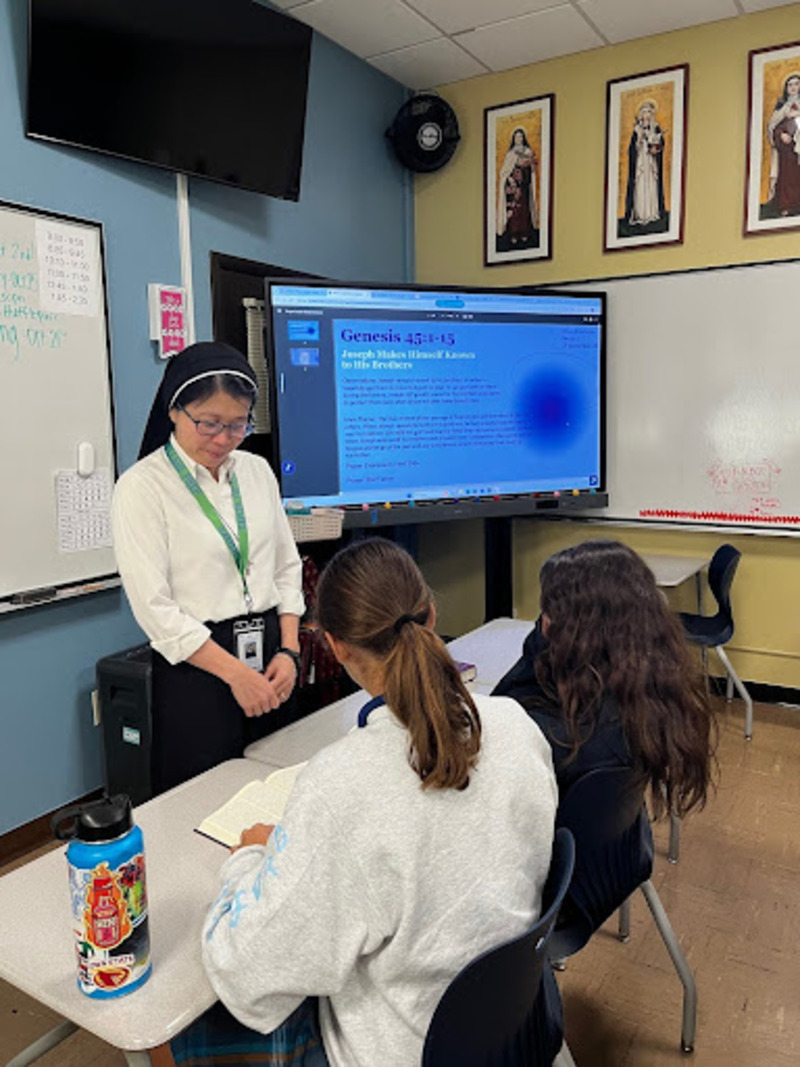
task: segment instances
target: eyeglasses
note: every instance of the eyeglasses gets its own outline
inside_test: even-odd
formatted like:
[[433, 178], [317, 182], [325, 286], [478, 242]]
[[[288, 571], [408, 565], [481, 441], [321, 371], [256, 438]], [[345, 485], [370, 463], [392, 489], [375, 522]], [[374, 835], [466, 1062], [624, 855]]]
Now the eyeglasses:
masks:
[[195, 425], [198, 433], [203, 436], [214, 437], [225, 431], [231, 438], [243, 438], [252, 433], [255, 428], [250, 418], [232, 423], [225, 423], [218, 421], [213, 421], [193, 418], [185, 408], [178, 407]]

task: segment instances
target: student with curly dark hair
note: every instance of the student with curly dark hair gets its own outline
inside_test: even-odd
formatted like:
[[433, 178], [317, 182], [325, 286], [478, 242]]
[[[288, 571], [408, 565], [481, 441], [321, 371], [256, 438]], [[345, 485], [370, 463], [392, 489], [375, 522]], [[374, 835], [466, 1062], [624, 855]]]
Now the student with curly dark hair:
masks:
[[716, 728], [699, 668], [693, 659], [677, 616], [670, 610], [645, 562], [627, 546], [614, 541], [590, 541], [558, 552], [545, 562], [541, 571], [541, 617], [524, 643], [522, 657], [495, 688], [494, 693], [515, 697], [540, 726], [551, 745], [561, 793], [582, 775], [598, 767], [633, 766], [642, 785], [650, 787], [653, 814], [657, 817], [669, 812], [682, 815], [705, 804], [710, 782]]

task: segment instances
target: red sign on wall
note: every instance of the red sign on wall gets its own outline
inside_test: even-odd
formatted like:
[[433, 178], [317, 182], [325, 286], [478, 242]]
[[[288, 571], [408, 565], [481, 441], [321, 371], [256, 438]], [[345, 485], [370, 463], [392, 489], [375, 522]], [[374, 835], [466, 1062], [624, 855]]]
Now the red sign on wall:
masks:
[[148, 290], [150, 309], [150, 337], [159, 343], [159, 354], [161, 358], [168, 358], [186, 347], [187, 339], [186, 294], [182, 287], [156, 284], [149, 284]]

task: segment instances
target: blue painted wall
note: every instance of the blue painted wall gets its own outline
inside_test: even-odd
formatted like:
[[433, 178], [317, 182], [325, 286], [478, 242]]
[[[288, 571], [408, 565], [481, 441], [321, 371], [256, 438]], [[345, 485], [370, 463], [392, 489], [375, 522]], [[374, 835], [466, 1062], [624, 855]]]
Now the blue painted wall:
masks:
[[[211, 337], [209, 253], [215, 251], [345, 279], [410, 280], [412, 191], [407, 177], [390, 155], [382, 134], [405, 97], [402, 87], [316, 34], [313, 47], [301, 201], [288, 203], [198, 180], [189, 181], [197, 332], [198, 340]], [[134, 462], [144, 421], [163, 369], [148, 339], [147, 282], [180, 283], [175, 176], [155, 169], [27, 140], [23, 134], [27, 36], [25, 0], [0, 0], [0, 199], [102, 221], [104, 225], [119, 468]], [[95, 789], [103, 780], [99, 731], [92, 726], [90, 699], [97, 659], [144, 640], [120, 591], [110, 591], [75, 601], [0, 616], [0, 834]], [[36, 425], [36, 396], [2, 401], [29, 404], [33, 434], [47, 429]], [[23, 488], [2, 506], [25, 507]], [[22, 440], [5, 445], [24, 448]]]

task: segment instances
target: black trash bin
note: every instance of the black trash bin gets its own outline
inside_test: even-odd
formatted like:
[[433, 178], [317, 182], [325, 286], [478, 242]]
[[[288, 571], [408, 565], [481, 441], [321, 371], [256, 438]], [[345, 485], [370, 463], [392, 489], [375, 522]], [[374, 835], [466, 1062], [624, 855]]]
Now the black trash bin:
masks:
[[102, 658], [96, 664], [104, 758], [105, 786], [109, 794], [123, 792], [129, 795], [133, 804], [139, 804], [153, 796], [151, 767], [152, 751], [152, 729], [151, 696], [152, 663], [150, 645], [144, 644]]

